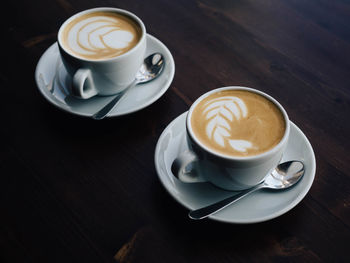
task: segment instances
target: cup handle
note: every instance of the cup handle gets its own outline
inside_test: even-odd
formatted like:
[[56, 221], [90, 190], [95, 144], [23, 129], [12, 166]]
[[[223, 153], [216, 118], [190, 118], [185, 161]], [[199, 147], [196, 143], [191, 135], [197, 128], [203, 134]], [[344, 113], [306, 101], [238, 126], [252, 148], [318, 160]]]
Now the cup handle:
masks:
[[206, 180], [199, 175], [195, 170], [194, 172], [193, 165], [191, 169], [188, 169], [189, 165], [199, 161], [197, 155], [191, 151], [189, 150], [188, 150], [183, 152], [173, 161], [171, 169], [173, 173], [181, 182], [188, 183], [195, 183], [206, 182]]
[[97, 90], [96, 89], [91, 75], [91, 71], [88, 69], [78, 69], [74, 75], [73, 77], [72, 90], [73, 95], [79, 98], [84, 99], [88, 99], [97, 94]]

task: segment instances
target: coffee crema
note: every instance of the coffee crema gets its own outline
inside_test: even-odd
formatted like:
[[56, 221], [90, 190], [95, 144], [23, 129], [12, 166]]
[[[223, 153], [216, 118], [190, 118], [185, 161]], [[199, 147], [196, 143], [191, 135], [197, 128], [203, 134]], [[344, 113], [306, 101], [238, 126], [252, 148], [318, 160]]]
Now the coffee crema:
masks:
[[129, 16], [114, 12], [106, 11], [98, 11], [96, 12], [84, 14], [75, 18], [66, 25], [63, 29], [61, 41], [65, 49], [74, 55], [84, 59], [97, 60], [101, 60], [119, 56], [125, 53], [131, 49], [140, 41], [142, 33], [141, 27], [131, 18]]
[[190, 122], [194, 134], [204, 145], [213, 150], [222, 154], [241, 157], [257, 155], [269, 150], [279, 143], [284, 135], [286, 127], [284, 116], [278, 107], [272, 102], [263, 96], [253, 92], [242, 90], [225, 90], [209, 95], [197, 104], [192, 113]]

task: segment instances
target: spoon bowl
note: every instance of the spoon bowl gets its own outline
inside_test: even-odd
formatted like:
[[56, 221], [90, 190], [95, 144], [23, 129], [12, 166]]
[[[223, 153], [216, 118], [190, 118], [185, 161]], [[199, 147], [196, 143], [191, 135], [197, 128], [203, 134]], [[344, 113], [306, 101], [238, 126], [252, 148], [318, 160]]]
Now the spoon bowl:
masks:
[[302, 177], [304, 173], [304, 166], [302, 162], [298, 161], [290, 161], [279, 164], [269, 175], [267, 175], [264, 179], [264, 188], [276, 189], [276, 190], [289, 188], [290, 187], [296, 184]]
[[305, 169], [303, 163], [299, 161], [289, 161], [284, 163], [279, 164], [275, 169], [264, 178], [262, 182], [255, 186], [246, 190], [215, 203], [210, 205], [190, 212], [189, 217], [197, 220], [205, 218], [219, 211], [236, 202], [246, 196], [258, 190], [265, 188], [265, 189], [282, 190], [287, 189], [293, 186], [300, 181], [304, 174]]
[[144, 62], [137, 73], [135, 78], [137, 82], [137, 84], [145, 83], [150, 81], [158, 77], [164, 68], [164, 57], [159, 53], [153, 53], [144, 59]]

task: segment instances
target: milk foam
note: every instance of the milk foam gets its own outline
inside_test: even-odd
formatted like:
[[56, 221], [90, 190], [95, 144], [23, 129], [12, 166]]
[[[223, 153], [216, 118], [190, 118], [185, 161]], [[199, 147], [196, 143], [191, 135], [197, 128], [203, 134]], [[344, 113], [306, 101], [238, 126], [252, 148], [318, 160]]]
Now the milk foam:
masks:
[[283, 136], [285, 131], [285, 121], [282, 113], [276, 105], [266, 98], [256, 93], [242, 90], [226, 90], [211, 94], [198, 103], [191, 114], [191, 124], [194, 134], [203, 144], [212, 149], [221, 153], [236, 156], [247, 156], [260, 154], [270, 149], [279, 143]]
[[134, 46], [138, 41], [138, 35], [135, 29], [125, 17], [114, 15], [111, 13], [105, 13], [99, 12], [96, 13], [84, 15], [74, 20], [67, 25], [64, 36], [65, 40], [65, 46], [69, 48], [74, 54], [84, 57], [91, 58], [99, 58], [99, 59], [117, 56], [124, 53]]

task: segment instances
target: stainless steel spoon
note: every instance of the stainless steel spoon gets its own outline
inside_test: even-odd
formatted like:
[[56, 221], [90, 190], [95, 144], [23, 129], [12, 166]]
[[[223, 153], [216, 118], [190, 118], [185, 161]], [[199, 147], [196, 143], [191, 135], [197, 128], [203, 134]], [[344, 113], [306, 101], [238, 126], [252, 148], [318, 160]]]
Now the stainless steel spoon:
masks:
[[110, 102], [92, 116], [92, 118], [98, 120], [102, 119], [110, 112], [111, 112], [120, 100], [126, 93], [129, 89], [139, 84], [146, 83], [153, 80], [160, 75], [163, 69], [165, 64], [163, 55], [159, 53], [154, 53], [145, 58], [144, 61], [136, 75], [135, 80], [125, 89], [121, 92], [116, 95]]
[[261, 189], [265, 188], [279, 190], [283, 190], [293, 186], [301, 179], [304, 174], [304, 166], [302, 162], [298, 161], [289, 161], [284, 163], [279, 164], [271, 173], [266, 176], [262, 182], [255, 186], [249, 189], [243, 191], [237, 194], [205, 207], [189, 212], [189, 218], [198, 220], [205, 218], [225, 208], [233, 203], [254, 192]]

